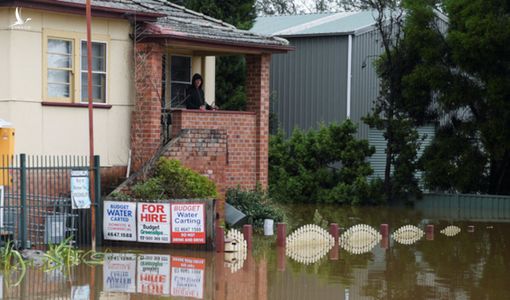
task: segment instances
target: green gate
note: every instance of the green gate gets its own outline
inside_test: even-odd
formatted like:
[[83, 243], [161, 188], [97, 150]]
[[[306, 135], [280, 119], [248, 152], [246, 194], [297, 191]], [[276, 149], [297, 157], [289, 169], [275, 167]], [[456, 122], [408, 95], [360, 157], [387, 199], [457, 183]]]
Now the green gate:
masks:
[[[58, 243], [71, 236], [76, 246], [87, 246], [91, 244], [91, 209], [73, 209], [71, 201], [71, 171], [89, 171], [89, 159], [85, 156], [44, 156], [19, 154], [15, 156], [6, 156], [0, 157], [0, 193], [3, 189], [3, 203], [0, 203], [0, 237], [2, 241], [13, 240], [19, 248], [43, 248], [47, 245]], [[94, 156], [93, 174], [96, 199], [95, 203], [96, 213], [96, 224], [101, 224], [100, 163], [99, 156]], [[98, 225], [96, 232], [96, 239], [100, 244], [102, 226]]]

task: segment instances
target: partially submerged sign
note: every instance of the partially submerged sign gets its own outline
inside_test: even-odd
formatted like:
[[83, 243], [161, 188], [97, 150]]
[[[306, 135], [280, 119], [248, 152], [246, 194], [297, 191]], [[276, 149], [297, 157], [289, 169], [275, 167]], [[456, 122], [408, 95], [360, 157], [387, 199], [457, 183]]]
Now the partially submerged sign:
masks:
[[137, 292], [140, 293], [158, 295], [169, 295], [170, 279], [170, 256], [164, 255], [140, 255], [138, 258], [138, 277]]
[[136, 224], [136, 203], [132, 202], [104, 201], [103, 220], [104, 218], [103, 225], [104, 238], [108, 240], [127, 241], [137, 241]]
[[171, 203], [172, 220], [171, 224], [172, 238], [172, 243], [187, 244], [206, 244], [205, 219], [205, 207], [204, 203]]
[[172, 256], [171, 261], [171, 295], [179, 297], [191, 297], [199, 299], [203, 299], [205, 280], [204, 282], [204, 277], [206, 264], [205, 259], [200, 258], [184, 257]]
[[136, 274], [137, 260], [135, 254], [128, 254], [110, 253], [105, 255], [103, 267], [103, 287], [105, 291], [114, 292], [121, 292], [136, 293], [136, 280], [135, 278]]
[[138, 241], [141, 242], [164, 243], [170, 243], [170, 222], [169, 218], [170, 212], [170, 204], [158, 203], [138, 203]]
[[91, 200], [90, 202], [89, 187], [89, 175], [87, 170], [71, 170], [71, 199], [73, 209], [86, 209], [90, 208]]

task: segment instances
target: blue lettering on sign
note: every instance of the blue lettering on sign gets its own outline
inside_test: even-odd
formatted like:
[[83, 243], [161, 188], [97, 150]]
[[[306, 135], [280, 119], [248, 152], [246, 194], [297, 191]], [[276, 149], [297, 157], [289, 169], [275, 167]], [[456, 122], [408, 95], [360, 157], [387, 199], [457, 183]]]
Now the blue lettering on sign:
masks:
[[129, 218], [133, 217], [132, 212], [131, 210], [125, 210], [111, 209], [107, 209], [107, 214], [113, 222], [114, 221], [129, 222]]

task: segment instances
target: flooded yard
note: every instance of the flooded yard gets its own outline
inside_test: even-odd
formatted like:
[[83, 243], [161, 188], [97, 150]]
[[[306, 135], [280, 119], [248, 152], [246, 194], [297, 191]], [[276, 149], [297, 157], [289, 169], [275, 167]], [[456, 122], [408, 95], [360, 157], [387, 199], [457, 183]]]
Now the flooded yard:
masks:
[[[426, 233], [418, 240], [395, 241], [394, 236], [384, 237], [372, 248], [361, 254], [354, 254], [340, 246], [334, 247], [314, 262], [302, 263], [289, 256], [284, 249], [276, 247], [275, 237], [256, 236], [252, 250], [245, 258], [241, 255], [207, 252], [172, 250], [110, 248], [103, 265], [95, 266], [82, 265], [71, 269], [70, 273], [59, 270], [48, 272], [38, 269], [29, 269], [23, 281], [16, 287], [11, 284], [16, 281], [15, 274], [3, 275], [2, 299], [251, 299], [499, 299], [509, 299], [510, 289], [510, 207], [510, 203], [501, 206], [484, 208], [474, 203], [476, 209], [427, 205], [414, 208], [391, 208], [371, 207], [367, 208], [302, 206], [292, 208], [287, 234], [291, 233], [298, 227], [321, 219], [329, 223], [338, 223], [343, 232], [354, 225], [367, 224], [378, 232], [381, 224], [389, 224], [390, 233], [405, 225], [415, 225]], [[460, 232], [440, 230], [452, 225], [458, 227]], [[434, 232], [425, 232], [426, 225], [434, 225]], [[304, 250], [304, 255], [314, 255], [313, 250]]]

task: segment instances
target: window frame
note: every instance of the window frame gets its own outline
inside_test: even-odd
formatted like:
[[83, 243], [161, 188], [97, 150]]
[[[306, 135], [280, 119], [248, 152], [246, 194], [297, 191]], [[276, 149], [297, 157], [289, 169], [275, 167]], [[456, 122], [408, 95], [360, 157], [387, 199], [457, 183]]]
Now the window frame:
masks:
[[[191, 85], [191, 81], [193, 76], [193, 55], [176, 53], [169, 53], [168, 56], [170, 57], [170, 61], [167, 60], [168, 67], [167, 80], [168, 84], [167, 88], [169, 96], [171, 97], [168, 97], [170, 105], [171, 109], [172, 107], [172, 85], [173, 83], [180, 84], [184, 84]], [[172, 61], [173, 57], [185, 57], [189, 58], [190, 63], [189, 66], [189, 81], [173, 81], [171, 76], [172, 74]]]
[[[109, 43], [106, 41], [98, 40], [94, 40], [94, 39], [90, 41], [93, 43], [100, 43], [105, 45], [105, 67], [106, 71], [92, 71], [92, 74], [105, 74], [105, 97], [104, 102], [95, 102], [93, 98], [93, 103], [96, 104], [107, 104], [108, 102], [109, 78], [108, 74], [109, 66], [109, 54], [108, 47]], [[88, 72], [82, 70], [81, 61], [83, 50], [81, 46], [82, 42], [86, 41], [86, 39], [81, 39], [80, 42], [80, 68], [79, 66], [80, 71], [80, 75], [78, 80], [80, 86], [79, 103], [88, 103], [88, 98], [85, 102], [81, 96], [82, 93], [81, 89], [82, 85], [82, 74]]]
[[[86, 42], [86, 33], [80, 33], [47, 29], [43, 29], [42, 52], [42, 94], [43, 102], [50, 103], [61, 103], [79, 105], [87, 102], [81, 102], [81, 76], [82, 72], [81, 67], [81, 55], [82, 51], [81, 42], [85, 40]], [[50, 39], [61, 40], [69, 40], [72, 44], [72, 62], [70, 86], [70, 90], [69, 97], [50, 97], [48, 91], [48, 70], [50, 69], [48, 66], [48, 42]], [[101, 43], [106, 44], [105, 65], [106, 70], [105, 91], [105, 102], [92, 102], [96, 105], [108, 105], [110, 92], [110, 54], [109, 47], [111, 44], [109, 35], [93, 34], [92, 37], [92, 42]]]

